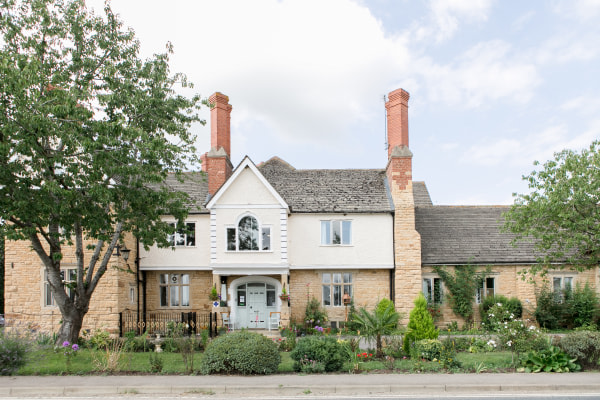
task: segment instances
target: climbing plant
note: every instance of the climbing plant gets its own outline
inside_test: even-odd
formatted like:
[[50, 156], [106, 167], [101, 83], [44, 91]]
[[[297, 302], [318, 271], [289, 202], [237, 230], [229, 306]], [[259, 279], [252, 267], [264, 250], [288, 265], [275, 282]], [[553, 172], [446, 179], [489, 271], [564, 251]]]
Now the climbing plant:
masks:
[[434, 266], [433, 269], [441, 278], [449, 292], [447, 297], [449, 305], [455, 314], [463, 318], [466, 324], [471, 325], [473, 321], [474, 309], [473, 304], [477, 290], [482, 285], [484, 278], [492, 271], [488, 265], [484, 271], [477, 271], [476, 266], [468, 264], [454, 267], [454, 273], [450, 272], [448, 266]]

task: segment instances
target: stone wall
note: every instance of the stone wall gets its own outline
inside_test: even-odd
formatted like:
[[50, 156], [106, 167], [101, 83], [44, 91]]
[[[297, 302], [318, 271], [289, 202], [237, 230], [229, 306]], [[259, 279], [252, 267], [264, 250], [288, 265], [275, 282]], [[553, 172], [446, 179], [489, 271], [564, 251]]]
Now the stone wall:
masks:
[[[28, 327], [47, 333], [58, 332], [62, 318], [60, 311], [57, 306], [45, 306], [44, 291], [44, 266], [37, 254], [31, 248], [30, 241], [6, 241], [5, 280], [5, 316], [9, 324], [18, 327]], [[100, 281], [91, 299], [89, 310], [84, 319], [82, 329], [88, 330], [105, 329], [118, 334], [119, 312], [136, 306], [131, 304], [129, 297], [129, 287], [136, 287], [134, 268], [134, 260], [136, 259], [135, 242], [134, 238], [128, 237], [126, 241], [127, 248], [132, 249], [127, 266], [122, 258], [113, 255], [106, 272]], [[77, 264], [75, 256], [74, 247], [64, 246], [63, 253], [62, 268], [76, 268]], [[85, 247], [96, 242], [84, 242], [85, 256], [84, 266], [88, 262], [92, 252]]]
[[[390, 298], [390, 270], [341, 270], [338, 272], [351, 272], [353, 284], [353, 297], [356, 308], [364, 307], [371, 311], [382, 298]], [[314, 297], [322, 303], [322, 272], [335, 272], [337, 271], [305, 270], [292, 270], [290, 275], [291, 317], [291, 321], [299, 324], [303, 323], [307, 303], [309, 299]], [[345, 321], [347, 309], [343, 306], [328, 306], [323, 308], [327, 311], [329, 320], [338, 322]]]

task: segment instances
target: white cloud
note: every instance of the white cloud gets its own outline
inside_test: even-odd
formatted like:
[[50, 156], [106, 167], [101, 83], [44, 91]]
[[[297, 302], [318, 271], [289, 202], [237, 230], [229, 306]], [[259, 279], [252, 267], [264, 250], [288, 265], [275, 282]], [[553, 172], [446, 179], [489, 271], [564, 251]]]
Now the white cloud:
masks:
[[[332, 133], [342, 131], [343, 127], [368, 118], [375, 108], [382, 109], [379, 100], [383, 94], [398, 87], [389, 87], [390, 81], [403, 79], [411, 56], [403, 37], [386, 37], [380, 22], [372, 16], [367, 8], [347, 0], [320, 1], [316, 0], [296, 1], [177, 1], [169, 8], [159, 1], [113, 0], [113, 8], [122, 14], [122, 18], [136, 30], [143, 44], [169, 40], [174, 44], [173, 70], [185, 72], [201, 93], [206, 96], [215, 91], [220, 91], [230, 96], [233, 107], [232, 124], [242, 128], [252, 120], [272, 129], [289, 142], [334, 142], [339, 139]], [[176, 28], [164, 32], [160, 26]], [[146, 49], [146, 53], [162, 49]]]
[[430, 100], [453, 105], [462, 105], [466, 107], [478, 107], [489, 100], [495, 100], [506, 98], [518, 103], [528, 103], [540, 81], [535, 65], [518, 59], [513, 53], [509, 43], [498, 40], [480, 43], [469, 49], [453, 62], [447, 65], [437, 65], [428, 59], [423, 59], [415, 64], [416, 69], [415, 73], [421, 74], [426, 82]]
[[459, 28], [461, 20], [468, 22], [483, 22], [487, 20], [492, 4], [491, 0], [432, 0], [430, 4], [432, 19], [434, 24], [436, 40], [440, 42], [444, 41], [453, 36]]
[[583, 22], [588, 22], [597, 23], [597, 21], [593, 21], [600, 15], [600, 0], [562, 0], [554, 4], [554, 11], [557, 15], [571, 17]]

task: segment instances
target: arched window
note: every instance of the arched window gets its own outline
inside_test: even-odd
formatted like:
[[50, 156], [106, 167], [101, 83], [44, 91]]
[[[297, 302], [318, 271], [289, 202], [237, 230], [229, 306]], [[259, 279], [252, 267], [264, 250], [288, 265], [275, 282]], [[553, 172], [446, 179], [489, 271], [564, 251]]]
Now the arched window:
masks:
[[238, 250], [242, 251], [247, 250], [259, 250], [258, 243], [259, 239], [258, 230], [258, 222], [254, 217], [250, 216], [245, 216], [239, 221], [238, 228]]
[[230, 227], [226, 229], [227, 233], [227, 250], [232, 251], [267, 251], [271, 250], [270, 245], [270, 226], [261, 226], [255, 216], [247, 215], [240, 219], [236, 227]]

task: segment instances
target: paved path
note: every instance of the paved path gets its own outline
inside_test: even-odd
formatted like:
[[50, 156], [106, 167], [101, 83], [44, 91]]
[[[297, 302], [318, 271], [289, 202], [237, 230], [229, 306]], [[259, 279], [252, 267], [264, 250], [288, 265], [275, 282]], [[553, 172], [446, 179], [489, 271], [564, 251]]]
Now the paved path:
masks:
[[122, 376], [32, 376], [0, 377], [0, 397], [53, 396], [105, 396], [125, 394], [209, 394], [222, 395], [227, 394], [238, 395], [242, 394], [246, 397], [271, 396], [294, 396], [310, 393], [314, 395], [347, 394], [363, 395], [376, 394], [434, 394], [467, 393], [471, 394], [496, 392], [509, 393], [594, 393], [600, 395], [600, 373], [527, 374], [523, 373], [507, 373], [501, 374], [484, 373], [480, 374], [370, 374], [350, 375], [346, 374], [308, 375], [232, 376], [170, 376], [144, 375]]

